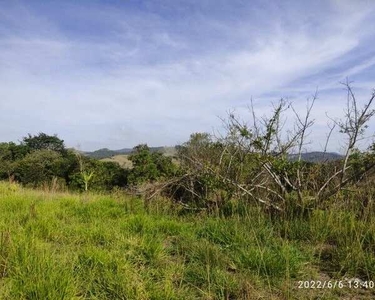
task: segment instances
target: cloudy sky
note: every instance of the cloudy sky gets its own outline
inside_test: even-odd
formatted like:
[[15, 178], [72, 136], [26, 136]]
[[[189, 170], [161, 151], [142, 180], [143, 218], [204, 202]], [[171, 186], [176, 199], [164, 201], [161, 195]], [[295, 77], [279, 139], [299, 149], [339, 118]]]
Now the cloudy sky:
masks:
[[[326, 111], [333, 117], [339, 117], [346, 100], [344, 88], [338, 83], [348, 77], [352, 81], [359, 101], [368, 99], [375, 84], [375, 28], [374, 23], [375, 1], [350, 1], [340, 0], [314, 1], [176, 0], [70, 1], [0, 0], [0, 141], [17, 141], [28, 133], [44, 132], [58, 135], [70, 146], [91, 150], [105, 147], [118, 149], [146, 142], [153, 146], [178, 144], [187, 140], [191, 132], [210, 132], [221, 125], [218, 116], [225, 116], [227, 111], [234, 109], [246, 118], [245, 108], [252, 96], [256, 108], [262, 114], [267, 112], [271, 102], [283, 97], [293, 102], [297, 109], [304, 107], [306, 99], [318, 88], [319, 95], [314, 112], [316, 124], [310, 135], [312, 148], [319, 150], [326, 133]], [[329, 149], [339, 151], [335, 142]], [[375, 131], [375, 126], [371, 125], [370, 130]]]

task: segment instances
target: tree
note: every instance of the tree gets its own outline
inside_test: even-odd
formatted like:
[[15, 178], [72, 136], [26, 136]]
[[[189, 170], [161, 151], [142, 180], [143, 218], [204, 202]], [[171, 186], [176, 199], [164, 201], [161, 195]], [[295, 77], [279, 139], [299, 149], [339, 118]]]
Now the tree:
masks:
[[347, 90], [347, 107], [346, 107], [344, 119], [336, 121], [336, 125], [340, 128], [340, 132], [346, 134], [348, 139], [347, 146], [343, 163], [342, 170], [340, 178], [340, 189], [343, 185], [345, 180], [345, 176], [347, 169], [349, 158], [355, 149], [358, 140], [362, 139], [364, 135], [365, 130], [368, 126], [367, 123], [375, 113], [375, 110], [370, 108], [375, 97], [375, 90], [372, 94], [370, 98], [363, 108], [359, 109], [356, 97], [350, 85], [349, 80], [344, 84]]
[[46, 149], [42, 149], [44, 150], [35, 151], [26, 155], [23, 159], [19, 160], [15, 168], [14, 172], [16, 179], [24, 184], [35, 186], [39, 185], [46, 182], [50, 182], [54, 177], [63, 178], [62, 170], [63, 158], [61, 154], [57, 152]]
[[154, 152], [151, 154], [151, 158], [153, 162], [156, 166], [158, 172], [157, 177], [162, 179], [166, 178], [170, 178], [172, 176], [176, 173], [177, 169], [173, 162], [172, 163], [172, 158], [164, 155], [163, 153], [159, 152]]
[[[213, 174], [224, 183], [230, 183], [242, 194], [238, 193], [240, 199], [245, 195], [262, 203], [278, 209], [284, 207], [293, 200], [298, 207], [305, 207], [305, 199], [327, 199], [334, 194], [339, 192], [345, 185], [356, 182], [362, 178], [365, 173], [375, 166], [368, 158], [364, 159], [360, 154], [355, 152], [358, 141], [363, 139], [368, 122], [375, 113], [371, 106], [375, 98], [375, 90], [371, 95], [368, 101], [360, 108], [354, 93], [348, 81], [345, 85], [347, 92], [347, 104], [344, 117], [339, 120], [334, 120], [335, 126], [330, 127], [329, 138], [334, 128], [338, 127], [341, 133], [347, 135], [347, 143], [345, 155], [341, 168], [320, 168], [321, 172], [326, 172], [315, 191], [309, 190], [310, 183], [307, 179], [310, 171], [314, 169], [311, 165], [302, 162], [302, 151], [309, 128], [315, 123], [311, 118], [311, 113], [317, 94], [313, 96], [312, 101], [308, 101], [305, 115], [296, 112], [291, 104], [281, 100], [274, 108], [271, 117], [264, 116], [259, 118], [251, 105], [250, 114], [253, 120], [248, 123], [242, 121], [231, 112], [224, 123], [227, 133], [217, 139], [223, 146], [219, 157], [211, 151], [208, 159], [201, 155], [197, 156], [193, 146], [189, 158], [196, 166], [193, 172], [197, 173], [208, 172]], [[282, 115], [289, 107], [293, 110], [295, 118], [293, 129], [288, 132], [283, 129]], [[297, 149], [297, 161], [293, 162], [289, 161], [289, 155]], [[295, 202], [295, 194], [299, 201]], [[195, 144], [189, 141], [189, 145]]]
[[13, 166], [12, 152], [10, 148], [8, 143], [0, 143], [0, 179], [10, 178], [12, 173], [13, 173], [13, 169], [12, 164]]
[[[79, 165], [79, 172], [80, 178], [82, 181], [84, 185], [84, 191], [87, 192], [88, 190], [89, 184], [92, 180], [94, 176], [95, 172], [90, 168], [86, 165], [85, 160], [81, 155], [81, 154], [77, 152], [76, 155]], [[87, 159], [88, 161], [90, 160], [88, 159]]]
[[155, 181], [158, 177], [158, 171], [157, 166], [154, 161], [151, 154], [149, 147], [145, 144], [141, 144], [133, 148], [133, 153], [129, 156], [129, 160], [133, 163], [133, 167], [129, 176], [129, 181], [134, 184], [141, 183], [149, 181]]
[[129, 178], [129, 183], [135, 184], [139, 183], [148, 182], [169, 178], [174, 175], [176, 171], [176, 167], [173, 163], [171, 158], [165, 156], [159, 152], [151, 152], [149, 148], [146, 144], [141, 144], [133, 148], [133, 153], [129, 156], [129, 160], [133, 163], [133, 167], [130, 171]]
[[4, 179], [8, 178], [10, 180], [14, 177], [14, 173], [17, 165], [19, 161], [23, 159], [28, 153], [27, 147], [23, 145], [17, 145], [12, 142], [7, 143], [0, 143], [0, 179]]
[[[368, 127], [368, 122], [375, 115], [375, 110], [370, 108], [375, 98], [375, 89], [372, 93], [368, 101], [364, 104], [362, 109], [358, 107], [359, 104], [351, 86], [349, 81], [347, 80], [344, 84], [347, 94], [347, 98], [346, 107], [344, 111], [344, 117], [338, 120], [333, 120], [334, 124], [338, 127], [341, 133], [347, 135], [347, 140], [345, 153], [341, 168], [328, 178], [320, 188], [317, 194], [317, 199], [322, 200], [326, 199], [333, 195], [338, 193], [345, 185], [349, 183], [355, 178], [357, 178], [367, 172], [375, 166], [374, 164], [370, 164], [365, 168], [362, 169], [361, 174], [354, 172], [356, 176], [347, 176], [348, 170], [354, 166], [351, 162], [357, 162], [357, 159], [350, 160], [353, 153], [355, 153], [358, 141], [363, 140], [365, 131]], [[337, 184], [335, 179], [339, 179]]]
[[21, 144], [27, 147], [30, 152], [44, 149], [46, 150], [50, 150], [58, 152], [65, 155], [66, 151], [64, 141], [60, 139], [55, 135], [51, 136], [44, 133], [39, 133], [38, 135], [34, 135], [28, 134], [28, 136], [23, 138], [22, 142]]

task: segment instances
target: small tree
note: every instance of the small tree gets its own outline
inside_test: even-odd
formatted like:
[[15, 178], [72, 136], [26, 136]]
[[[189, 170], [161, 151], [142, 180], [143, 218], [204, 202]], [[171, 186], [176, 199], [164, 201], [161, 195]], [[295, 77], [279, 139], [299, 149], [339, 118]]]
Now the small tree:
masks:
[[88, 172], [84, 171], [81, 172], [82, 176], [85, 186], [85, 190], [87, 193], [88, 189], [88, 185], [89, 183], [92, 179], [94, 175], [94, 172], [92, 171]]
[[6, 178], [10, 179], [14, 171], [14, 161], [12, 157], [12, 153], [11, 148], [9, 143], [0, 143], [0, 179], [4, 179]]
[[76, 155], [79, 165], [80, 176], [83, 181], [84, 185], [84, 189], [86, 193], [88, 190], [89, 184], [92, 180], [94, 176], [94, 171], [90, 170], [87, 170], [86, 166], [85, 165], [84, 160], [81, 155], [81, 154], [77, 152]]
[[371, 117], [375, 114], [375, 110], [370, 108], [372, 103], [375, 98], [375, 91], [373, 92], [371, 97], [362, 109], [358, 108], [357, 100], [353, 91], [348, 80], [344, 85], [347, 91], [347, 106], [345, 111], [345, 115], [343, 119], [336, 121], [337, 126], [340, 128], [340, 132], [346, 134], [348, 139], [347, 146], [343, 163], [342, 170], [340, 178], [339, 189], [343, 186], [347, 169], [349, 157], [354, 151], [358, 141], [362, 139], [364, 135], [365, 129], [369, 127], [367, 124]]
[[[370, 109], [375, 98], [375, 89], [372, 93], [368, 101], [364, 105], [362, 109], [360, 108], [357, 100], [349, 81], [347, 80], [344, 84], [347, 94], [347, 100], [343, 118], [338, 120], [333, 120], [334, 124], [338, 127], [341, 133], [347, 135], [347, 140], [345, 153], [341, 168], [329, 177], [320, 188], [317, 194], [317, 198], [320, 200], [324, 200], [337, 193], [347, 184], [355, 178], [357, 178], [370, 170], [375, 165], [371, 164], [361, 170], [360, 173], [356, 172], [354, 176], [347, 176], [347, 171], [352, 167], [350, 158], [355, 151], [359, 141], [364, 139], [365, 130], [368, 128], [368, 123], [375, 113], [375, 109]], [[352, 162], [356, 162], [355, 158]]]

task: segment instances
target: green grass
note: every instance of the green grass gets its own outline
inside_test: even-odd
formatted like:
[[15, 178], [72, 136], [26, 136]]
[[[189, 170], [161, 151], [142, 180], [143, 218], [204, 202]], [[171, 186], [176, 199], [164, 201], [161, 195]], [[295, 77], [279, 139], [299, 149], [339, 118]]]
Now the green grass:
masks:
[[358, 218], [354, 212], [336, 211], [315, 211], [309, 218], [296, 218], [284, 220], [272, 218], [255, 207], [241, 207], [240, 213], [233, 212], [230, 216], [223, 217], [198, 213], [184, 213], [163, 199], [156, 200], [146, 211], [141, 199], [127, 197], [120, 194], [109, 195], [54, 193], [24, 189], [18, 186], [0, 182], [0, 299], [210, 299], [339, 299], [345, 291], [318, 291], [314, 294], [309, 291], [296, 289], [298, 280], [319, 279], [323, 274], [332, 278], [347, 276], [375, 279], [375, 224], [369, 216]]

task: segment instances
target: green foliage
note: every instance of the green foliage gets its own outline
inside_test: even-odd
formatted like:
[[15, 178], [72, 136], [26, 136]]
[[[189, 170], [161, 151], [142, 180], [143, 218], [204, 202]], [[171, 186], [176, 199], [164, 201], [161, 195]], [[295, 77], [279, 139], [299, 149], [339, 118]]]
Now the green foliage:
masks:
[[8, 143], [0, 143], [0, 179], [5, 179], [9, 177], [12, 172], [13, 174], [12, 158], [12, 154]]
[[110, 190], [114, 187], [122, 187], [126, 186], [127, 182], [127, 175], [128, 171], [123, 169], [116, 163], [112, 162], [108, 162], [92, 161], [93, 166], [95, 167], [91, 170], [94, 174], [91, 184], [94, 190]]
[[15, 143], [11, 142], [9, 143], [0, 143], [0, 179], [4, 179], [9, 178], [14, 174], [17, 163], [17, 161], [23, 158], [28, 154], [27, 147], [26, 147], [22, 145], [16, 145]]
[[361, 180], [363, 176], [364, 173], [375, 164], [375, 157], [373, 153], [369, 152], [362, 152], [356, 149], [355, 149], [350, 156], [348, 161], [350, 166], [349, 173], [350, 179], [351, 177], [354, 182], [357, 182]]
[[152, 158], [151, 153], [147, 145], [139, 145], [134, 148], [134, 152], [129, 156], [129, 160], [133, 163], [133, 168], [129, 177], [129, 182], [134, 184], [135, 183], [139, 183], [156, 180], [158, 176], [158, 170], [156, 165]]
[[[82, 161], [86, 167], [84, 171], [76, 154], [73, 150], [69, 150], [65, 148], [63, 141], [56, 136], [51, 136], [41, 133], [35, 136], [29, 135], [25, 137], [20, 145], [13, 143], [0, 143], [0, 179], [13, 179], [25, 185], [37, 187], [43, 185], [49, 185], [53, 180], [58, 181], [60, 186], [67, 186], [72, 189], [83, 190], [87, 190], [90, 184], [90, 188], [97, 191], [102, 190], [110, 190], [116, 187], [123, 187], [127, 185], [127, 170], [122, 169], [118, 164], [111, 162], [104, 162], [86, 157], [82, 157]], [[158, 165], [167, 167], [165, 163], [161, 163]]]
[[28, 152], [28, 150], [26, 146], [22, 145], [17, 145], [12, 142], [8, 142], [10, 143], [0, 143], [0, 155], [1, 159], [6, 160], [14, 161], [15, 160], [22, 159]]
[[156, 167], [158, 174], [158, 178], [163, 178], [161, 179], [173, 177], [172, 176], [177, 172], [177, 166], [172, 162], [172, 158], [167, 156], [163, 155], [163, 153], [157, 152], [152, 152], [151, 157], [152, 162], [156, 165]]
[[[235, 217], [224, 220], [216, 217], [202, 216], [179, 217], [173, 209], [160, 214], [151, 207], [149, 213], [145, 212], [139, 200], [125, 198], [120, 202], [112, 198], [89, 194], [85, 202], [76, 195], [43, 193], [45, 200], [41, 200], [40, 193], [21, 189], [2, 198], [0, 202], [0, 268], [6, 265], [6, 272], [0, 272], [0, 299], [72, 299], [76, 297], [84, 299], [205, 299], [252, 299], [250, 285], [259, 294], [268, 295], [267, 282], [272, 278], [272, 287], [277, 288], [285, 281], [279, 270], [291, 270], [292, 277], [304, 267], [305, 258], [296, 245], [277, 247], [278, 239], [269, 228], [265, 228], [265, 219], [260, 222], [258, 213], [241, 220]], [[263, 248], [270, 252], [271, 257], [277, 257], [268, 266], [267, 273], [257, 268], [264, 265]], [[250, 224], [263, 227], [256, 235], [248, 229]], [[8, 187], [0, 182], [0, 195]]]
[[36, 136], [29, 135], [23, 139], [22, 143], [18, 145], [11, 143], [0, 143], [0, 179], [13, 178], [25, 184], [36, 186], [41, 184], [50, 182], [52, 178], [58, 178], [69, 184], [69, 174], [75, 167], [74, 155], [64, 147], [63, 141], [56, 136], [49, 136], [43, 133]]
[[111, 162], [105, 162], [85, 157], [81, 157], [83, 166], [84, 165], [83, 169], [80, 168], [78, 164], [73, 172], [72, 171], [69, 177], [69, 186], [74, 189], [83, 190], [87, 190], [90, 186], [90, 190], [98, 191], [105, 190], [110, 190], [116, 187], [122, 187], [126, 186], [127, 182], [127, 175], [128, 171], [120, 167], [117, 163]]
[[157, 152], [151, 152], [149, 147], [145, 143], [137, 146], [133, 149], [133, 153], [129, 156], [129, 160], [133, 163], [133, 167], [129, 175], [129, 183], [133, 184], [137, 184], [145, 182], [150, 182], [155, 181], [161, 179], [165, 179], [170, 177], [174, 175], [176, 171], [176, 167], [173, 163], [171, 158], [165, 156], [161, 153]]
[[48, 182], [52, 180], [53, 177], [63, 177], [62, 170], [63, 170], [62, 166], [64, 162], [63, 157], [57, 152], [50, 150], [44, 149], [37, 151], [33, 152], [26, 155], [22, 160], [18, 161], [14, 171], [15, 177], [16, 179], [25, 184], [30, 185], [37, 186], [44, 182]]
[[57, 152], [64, 154], [66, 151], [64, 144], [64, 141], [60, 139], [55, 135], [51, 136], [44, 133], [39, 133], [38, 135], [34, 135], [28, 134], [28, 136], [23, 138], [22, 143], [22, 145], [26, 146], [27, 148], [30, 152], [40, 150], [49, 150]]
[[212, 155], [212, 151], [210, 151], [213, 147], [213, 142], [211, 136], [207, 133], [194, 133], [190, 135], [190, 139], [176, 150], [178, 150], [178, 156], [181, 162], [181, 165], [188, 168], [194, 166], [194, 161], [193, 163], [192, 158], [201, 160], [209, 162], [211, 158], [216, 157]]

